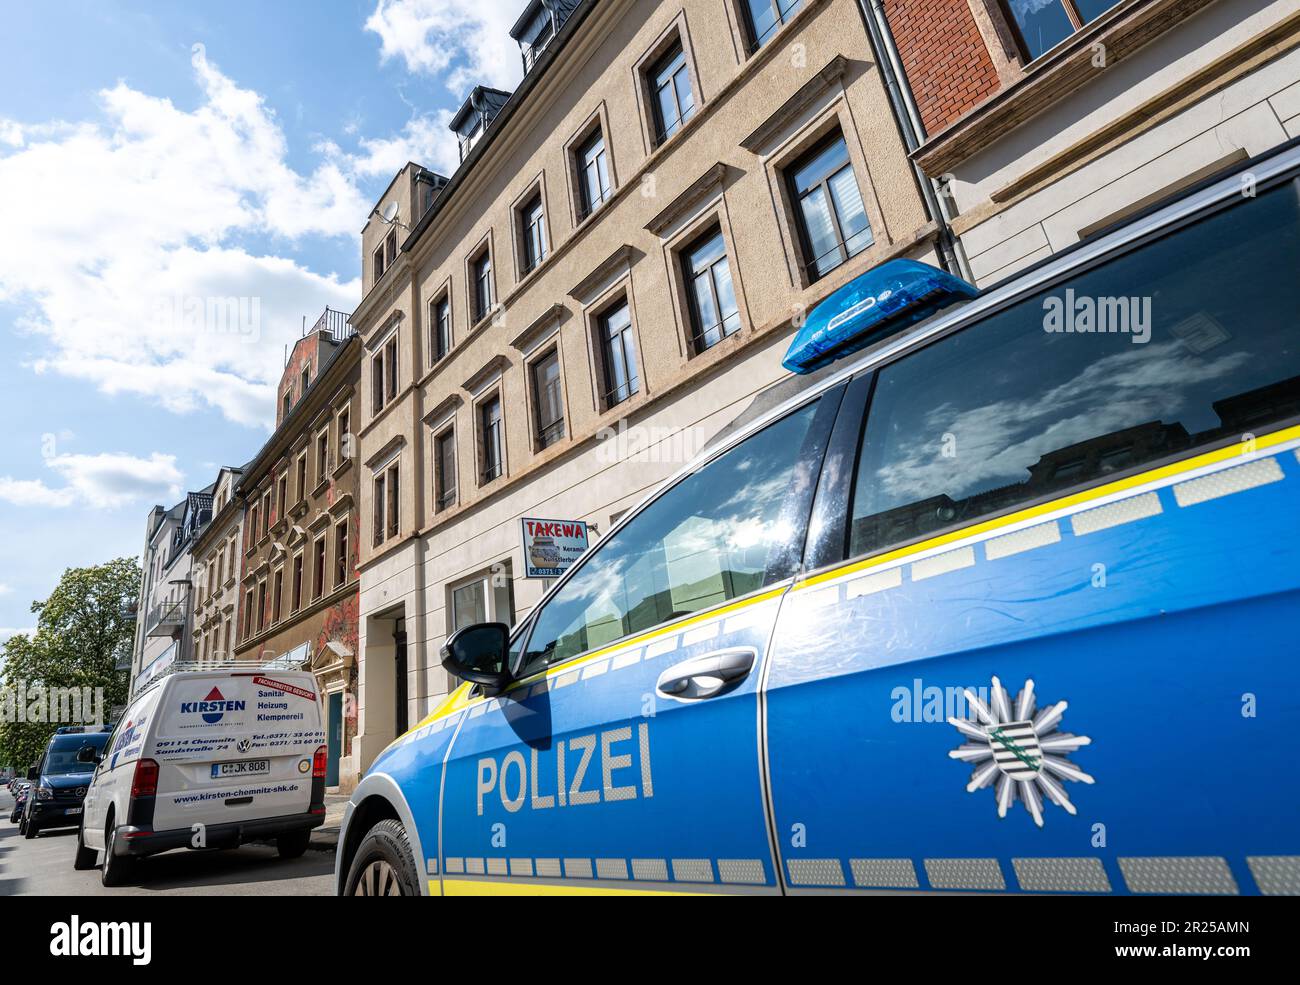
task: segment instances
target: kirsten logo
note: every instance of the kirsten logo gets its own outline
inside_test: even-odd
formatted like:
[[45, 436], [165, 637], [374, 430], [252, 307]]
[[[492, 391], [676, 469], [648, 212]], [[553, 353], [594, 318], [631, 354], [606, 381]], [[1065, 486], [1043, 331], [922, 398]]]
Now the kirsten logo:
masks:
[[69, 922], [57, 922], [51, 925], [50, 953], [54, 956], [71, 957], [101, 956], [106, 957], [130, 957], [135, 966], [149, 965], [151, 958], [151, 922], [102, 922], [90, 921], [82, 923], [77, 915], [72, 915]]

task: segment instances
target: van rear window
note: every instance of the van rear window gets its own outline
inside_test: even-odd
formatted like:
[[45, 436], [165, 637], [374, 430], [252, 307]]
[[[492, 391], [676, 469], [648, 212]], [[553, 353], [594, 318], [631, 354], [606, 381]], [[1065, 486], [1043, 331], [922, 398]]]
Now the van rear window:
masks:
[[854, 488], [849, 555], [869, 554], [994, 514], [1206, 444], [1256, 434], [1300, 411], [1300, 184], [1291, 182], [1229, 207], [1035, 295], [883, 368], [878, 375], [863, 434]]

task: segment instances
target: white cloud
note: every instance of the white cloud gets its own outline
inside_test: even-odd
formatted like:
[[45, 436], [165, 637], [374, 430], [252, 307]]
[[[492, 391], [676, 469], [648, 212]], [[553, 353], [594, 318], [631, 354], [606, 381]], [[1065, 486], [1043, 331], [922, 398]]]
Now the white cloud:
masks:
[[361, 152], [348, 158], [350, 170], [360, 175], [389, 178], [408, 162], [413, 161], [445, 175], [453, 173], [459, 162], [458, 142], [455, 134], [447, 127], [454, 113], [448, 109], [434, 114], [415, 116], [407, 122], [400, 134], [387, 138], [359, 140]]
[[0, 582], [0, 596], [6, 595], [12, 593], [12, 588], [8, 585]]
[[[99, 122], [27, 124], [0, 121], [0, 301], [22, 306], [18, 327], [50, 343], [32, 367], [83, 379], [107, 393], [139, 393], [178, 413], [211, 405], [233, 421], [264, 426], [271, 421], [284, 344], [298, 338], [302, 316], [314, 317], [325, 305], [350, 311], [359, 295], [359, 282], [318, 274], [290, 258], [254, 254], [242, 244], [247, 237], [269, 234], [290, 243], [321, 235], [355, 238], [371, 203], [360, 193], [349, 156], [329, 152], [309, 174], [289, 167], [287, 142], [273, 112], [256, 92], [241, 88], [209, 62], [201, 46], [195, 46], [193, 69], [200, 100], [192, 111], [120, 84], [99, 94], [103, 117]], [[40, 494], [39, 483], [7, 481], [0, 489], [10, 502]]]
[[474, 84], [482, 84], [508, 90], [517, 84], [522, 74], [522, 64], [518, 45], [507, 33], [525, 6], [522, 0], [514, 4], [491, 0], [379, 0], [365, 27], [381, 38], [381, 59], [400, 58], [411, 72], [446, 76], [447, 87], [459, 98], [465, 97]]
[[154, 452], [147, 458], [117, 453], [56, 455], [46, 460], [46, 465], [58, 475], [63, 484], [53, 486], [40, 479], [16, 479], [0, 475], [0, 500], [18, 506], [38, 506], [64, 508], [79, 504], [98, 509], [111, 509], [142, 501], [162, 501], [170, 503], [181, 496], [183, 475], [177, 467], [175, 457]]

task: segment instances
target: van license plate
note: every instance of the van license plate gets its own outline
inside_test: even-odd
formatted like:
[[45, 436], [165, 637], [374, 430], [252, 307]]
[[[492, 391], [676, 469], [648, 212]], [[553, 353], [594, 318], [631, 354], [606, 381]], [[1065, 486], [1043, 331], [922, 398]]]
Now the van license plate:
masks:
[[211, 778], [217, 778], [259, 775], [269, 774], [270, 768], [269, 759], [217, 763], [211, 764]]

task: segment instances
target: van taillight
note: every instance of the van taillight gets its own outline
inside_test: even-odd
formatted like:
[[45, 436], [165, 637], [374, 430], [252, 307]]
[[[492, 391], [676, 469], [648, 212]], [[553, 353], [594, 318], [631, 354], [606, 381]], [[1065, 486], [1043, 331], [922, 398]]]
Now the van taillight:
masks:
[[315, 753], [313, 759], [312, 778], [325, 778], [327, 769], [327, 750], [325, 746], [319, 746]]
[[133, 777], [131, 792], [131, 798], [150, 797], [156, 796], [159, 770], [158, 764], [153, 759], [141, 759], [137, 761]]

